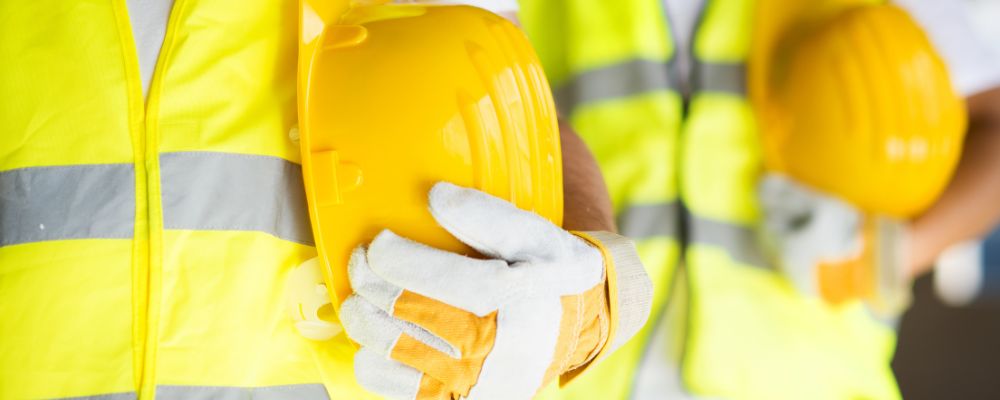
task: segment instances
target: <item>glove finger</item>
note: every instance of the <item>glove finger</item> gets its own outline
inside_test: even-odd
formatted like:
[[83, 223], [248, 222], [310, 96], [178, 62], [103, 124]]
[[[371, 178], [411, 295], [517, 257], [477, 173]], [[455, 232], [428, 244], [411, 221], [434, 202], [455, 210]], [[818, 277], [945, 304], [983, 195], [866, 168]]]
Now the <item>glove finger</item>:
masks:
[[481, 317], [470, 312], [413, 292], [402, 289], [384, 280], [371, 270], [366, 260], [365, 251], [359, 247], [352, 254], [349, 270], [352, 285], [357, 295], [398, 320], [410, 322], [430, 332], [459, 350], [459, 355], [486, 343], [491, 344], [493, 335], [487, 333], [495, 331], [495, 315], [491, 314]]
[[363, 347], [355, 354], [354, 363], [355, 376], [360, 385], [366, 389], [383, 397], [396, 400], [452, 400], [451, 392], [439, 381], [411, 367], [381, 355]]
[[506, 201], [477, 190], [457, 186], [447, 182], [439, 182], [433, 186], [429, 194], [430, 211], [437, 222], [458, 239], [486, 255], [514, 262], [545, 260], [554, 260], [569, 255], [573, 246], [582, 244], [579, 239], [535, 213], [523, 210]]
[[400, 338], [405, 336], [422, 343], [440, 353], [445, 357], [457, 358], [461, 357], [460, 351], [448, 342], [416, 324], [394, 318], [384, 311], [365, 299], [356, 295], [351, 295], [342, 303], [339, 313], [340, 319], [349, 338], [377, 353], [386, 356], [391, 355]]
[[[458, 350], [457, 354], [462, 355], [479, 348], [488, 348], [492, 345], [496, 330], [496, 314], [492, 313], [482, 317], [439, 301], [398, 287], [382, 279], [368, 265], [364, 250], [359, 247], [351, 256], [350, 269], [351, 284], [357, 295], [395, 319], [412, 323], [434, 335]], [[418, 338], [420, 333], [414, 333]], [[358, 307], [353, 304], [349, 307]]]
[[439, 338], [411, 323], [395, 319], [362, 298], [357, 296], [350, 296], [342, 305], [340, 318], [349, 337], [364, 348], [382, 358], [390, 358], [425, 374], [439, 381], [450, 392], [467, 393], [475, 382], [484, 358], [490, 349], [487, 345], [479, 348], [481, 354], [470, 354], [471, 358], [466, 358]]
[[355, 376], [359, 384], [367, 390], [389, 399], [402, 400], [413, 400], [418, 398], [424, 376], [420, 371], [396, 361], [390, 359], [385, 356], [366, 347], [362, 347], [354, 356], [354, 368]]
[[506, 300], [525, 288], [525, 273], [509, 267], [503, 260], [480, 260], [436, 249], [401, 237], [390, 231], [383, 231], [370, 244], [367, 254], [368, 266], [381, 278], [396, 286], [470, 312], [482, 317], [496, 310]]
[[463, 358], [476, 357], [478, 354], [484, 356], [493, 345], [497, 325], [496, 312], [480, 317], [469, 312], [448, 305], [433, 299], [410, 292], [405, 291], [395, 305], [393, 314], [395, 318], [411, 322], [426, 329], [433, 334], [455, 347]]
[[394, 285], [378, 276], [371, 268], [367, 260], [367, 255], [365, 249], [360, 246], [355, 248], [351, 255], [348, 266], [348, 273], [351, 286], [355, 293], [369, 301], [383, 311], [391, 314], [394, 307], [395, 302], [403, 292], [403, 289]]
[[486, 355], [491, 349], [482, 347], [482, 354], [475, 354], [459, 359], [451, 358], [447, 355], [408, 335], [402, 334], [392, 351], [391, 358], [421, 371], [427, 376], [441, 382], [446, 390], [466, 397], [472, 388], [477, 383]]
[[418, 400], [451, 400], [460, 396], [454, 395], [443, 383], [425, 374], [421, 380], [420, 387], [417, 397]]

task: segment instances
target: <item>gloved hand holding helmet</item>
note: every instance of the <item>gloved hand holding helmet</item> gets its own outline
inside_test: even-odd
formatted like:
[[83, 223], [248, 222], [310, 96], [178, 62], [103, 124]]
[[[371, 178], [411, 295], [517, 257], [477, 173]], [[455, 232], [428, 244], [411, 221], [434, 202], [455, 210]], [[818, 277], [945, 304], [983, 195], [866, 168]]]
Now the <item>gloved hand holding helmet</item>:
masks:
[[766, 247], [777, 251], [778, 263], [785, 275], [797, 289], [808, 295], [821, 297], [834, 305], [863, 298], [878, 315], [890, 317], [901, 311], [908, 305], [910, 279], [905, 268], [908, 243], [904, 224], [899, 220], [865, 214], [839, 198], [815, 191], [783, 175], [771, 174], [763, 178], [759, 187], [759, 195], [763, 212]]
[[620, 346], [642, 326], [650, 305], [623, 305], [622, 300], [649, 298], [650, 285], [628, 240], [607, 232], [570, 234], [534, 213], [524, 211], [503, 200], [472, 189], [441, 183], [432, 188], [429, 209], [441, 226], [488, 258], [482, 259], [435, 249], [399, 236], [388, 230], [381, 232], [367, 248], [356, 248], [350, 262], [350, 280], [355, 293], [344, 302], [340, 314], [348, 335], [362, 346], [354, 362], [361, 385], [393, 399], [434, 398], [529, 399], [546, 383], [557, 377], [569, 378], [597, 358]]
[[906, 259], [905, 221], [926, 209], [942, 192], [958, 162], [966, 123], [963, 104], [952, 88], [945, 65], [917, 24], [902, 9], [870, 1], [804, 2], [773, 0], [778, 3], [756, 33], [751, 68], [751, 92], [760, 121], [762, 142], [768, 173], [783, 175], [763, 179], [760, 189], [768, 236], [778, 262], [798, 288], [835, 303], [862, 298], [877, 311], [892, 314], [905, 307], [909, 281]]
[[[326, 289], [337, 315], [315, 311], [317, 301], [309, 297], [293, 303], [305, 335], [322, 340], [343, 330], [360, 348], [355, 357], [355, 374], [363, 387], [388, 398], [427, 399], [475, 398], [498, 399], [530, 398], [547, 382], [559, 377], [566, 381], [629, 339], [644, 324], [649, 312], [652, 287], [629, 240], [607, 232], [571, 233], [561, 228], [563, 196], [559, 130], [550, 90], [538, 61], [523, 34], [509, 22], [486, 11], [464, 6], [387, 5], [370, 2], [349, 7], [337, 18], [324, 17], [324, 12], [303, 7], [301, 59], [300, 116], [304, 179], [323, 278], [314, 294]], [[320, 274], [295, 274], [300, 282]]]

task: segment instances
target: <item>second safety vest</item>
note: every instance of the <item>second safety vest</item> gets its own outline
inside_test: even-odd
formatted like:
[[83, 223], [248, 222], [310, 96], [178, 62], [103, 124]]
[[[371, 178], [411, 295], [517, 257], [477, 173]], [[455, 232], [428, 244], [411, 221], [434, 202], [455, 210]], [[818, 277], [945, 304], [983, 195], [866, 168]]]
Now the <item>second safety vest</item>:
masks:
[[[641, 256], [655, 284], [654, 312], [647, 327], [627, 346], [559, 392], [550, 387], [546, 395], [565, 398], [626, 399], [643, 392], [643, 380], [677, 380], [686, 392], [698, 396], [740, 399], [893, 399], [899, 396], [889, 365], [895, 340], [892, 329], [872, 319], [860, 303], [836, 308], [798, 294], [762, 255], [754, 232], [761, 216], [755, 193], [762, 166], [756, 122], [746, 94], [746, 70], [755, 10], [753, 0], [708, 0], [691, 47], [695, 64], [690, 96], [684, 100], [673, 64], [675, 48], [661, 0], [634, 0], [611, 2], [601, 0], [521, 1], [521, 19], [556, 90], [557, 106], [592, 149], [608, 181], [622, 233], [637, 240]], [[661, 368], [664, 361], [674, 368]]]

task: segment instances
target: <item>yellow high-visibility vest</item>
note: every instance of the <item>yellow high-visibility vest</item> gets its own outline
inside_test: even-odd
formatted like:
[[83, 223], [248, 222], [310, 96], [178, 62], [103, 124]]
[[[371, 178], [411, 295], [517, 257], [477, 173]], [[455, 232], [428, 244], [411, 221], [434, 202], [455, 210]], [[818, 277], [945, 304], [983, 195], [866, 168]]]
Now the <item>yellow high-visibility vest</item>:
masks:
[[0, 140], [0, 398], [175, 399], [212, 398], [293, 399], [366, 398], [352, 375], [352, 347], [343, 339], [313, 343], [298, 335], [285, 308], [285, 274], [315, 255], [302, 190], [298, 147], [287, 135], [296, 120], [296, 2], [289, 0], [176, 0], [149, 93], [144, 102], [135, 47], [124, 0], [38, 1], [0, 1]]
[[[860, 303], [836, 308], [798, 294], [761, 254], [755, 234], [760, 212], [755, 193], [762, 163], [753, 111], [746, 97], [746, 69], [755, 9], [752, 0], [708, 0], [691, 47], [696, 64], [686, 105], [680, 94], [672, 61], [674, 48], [662, 0], [633, 0], [610, 2], [602, 0], [521, 0], [521, 19], [555, 88], [558, 107], [592, 149], [606, 176], [623, 233], [637, 240], [642, 258], [654, 281], [656, 297], [650, 323], [629, 345], [558, 392], [549, 387], [548, 395], [570, 399], [626, 399], [634, 395], [638, 369], [652, 358], [672, 357], [685, 391], [696, 396], [733, 399], [892, 399], [900, 397], [889, 365], [894, 344], [894, 331], [871, 317]], [[652, 341], [676, 342], [681, 349], [674, 354], [652, 353]]]

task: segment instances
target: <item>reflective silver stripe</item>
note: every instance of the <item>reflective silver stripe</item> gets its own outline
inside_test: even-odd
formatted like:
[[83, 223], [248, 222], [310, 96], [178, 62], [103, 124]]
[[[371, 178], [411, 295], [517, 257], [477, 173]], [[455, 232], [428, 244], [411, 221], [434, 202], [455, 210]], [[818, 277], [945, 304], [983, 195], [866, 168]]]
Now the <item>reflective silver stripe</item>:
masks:
[[165, 385], [156, 387], [156, 400], [163, 400], [328, 400], [329, 396], [323, 384], [299, 384], [290, 385], [259, 387], [196, 386]]
[[554, 91], [554, 96], [559, 110], [566, 115], [579, 105], [604, 100], [629, 97], [637, 94], [659, 90], [676, 90], [677, 86], [672, 72], [673, 68], [669, 62], [640, 59], [636, 59], [580, 73]]
[[109, 239], [124, 239], [133, 237], [135, 214], [135, 178], [132, 164], [95, 164], [87, 165], [36, 167], [18, 169], [0, 172], [0, 247], [18, 244], [53, 240], [102, 238]]
[[721, 92], [742, 95], [746, 95], [746, 69], [745, 64], [739, 63], [714, 63], [698, 62], [693, 75], [693, 91], [698, 92]]
[[634, 204], [627, 207], [619, 213], [618, 218], [619, 231], [625, 236], [635, 239], [644, 239], [654, 237], [676, 237], [679, 229], [680, 215], [680, 207], [677, 201], [653, 204]]
[[313, 242], [306, 204], [300, 166], [284, 159], [267, 156], [212, 152], [177, 152], [160, 154], [163, 220], [165, 229], [259, 231], [290, 241], [311, 245]]
[[60, 398], [53, 400], [133, 400], [137, 399], [136, 393], [132, 392], [126, 393], [120, 393], [104, 394], [78, 397]]
[[754, 230], [748, 227], [723, 222], [692, 215], [691, 224], [691, 242], [695, 244], [702, 244], [716, 246], [724, 248], [732, 259], [743, 264], [765, 268], [768, 264], [760, 249], [758, 238]]
[[[628, 97], [644, 93], [660, 90], [679, 91], [680, 87], [676, 79], [672, 62], [636, 59], [580, 73], [553, 91], [560, 112], [567, 114], [580, 105], [601, 101]], [[746, 94], [746, 66], [742, 63], [720, 63], [698, 62], [692, 75], [692, 87], [695, 92], [722, 92], [742, 95]]]

